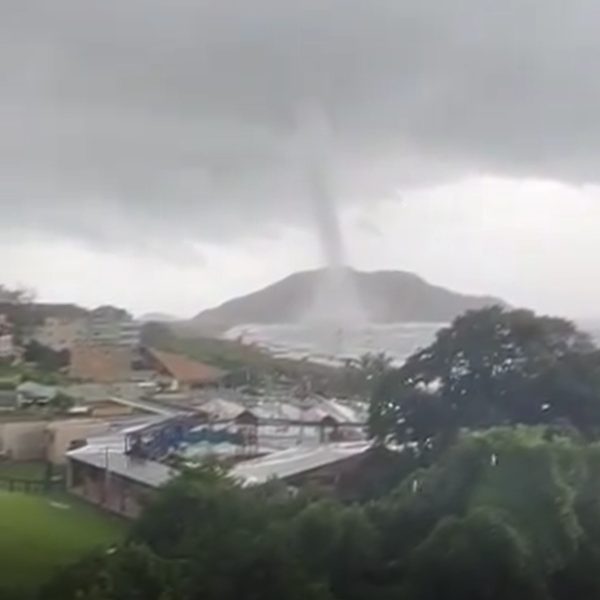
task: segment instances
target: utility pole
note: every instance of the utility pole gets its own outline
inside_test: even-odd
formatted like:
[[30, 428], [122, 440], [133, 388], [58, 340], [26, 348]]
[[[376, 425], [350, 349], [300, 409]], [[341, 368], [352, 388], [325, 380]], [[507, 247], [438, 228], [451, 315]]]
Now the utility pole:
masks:
[[109, 468], [110, 470], [109, 457], [109, 449], [107, 445], [105, 448], [105, 466], [104, 479], [103, 504], [106, 505], [108, 504], [109, 493], [110, 481], [110, 473]]

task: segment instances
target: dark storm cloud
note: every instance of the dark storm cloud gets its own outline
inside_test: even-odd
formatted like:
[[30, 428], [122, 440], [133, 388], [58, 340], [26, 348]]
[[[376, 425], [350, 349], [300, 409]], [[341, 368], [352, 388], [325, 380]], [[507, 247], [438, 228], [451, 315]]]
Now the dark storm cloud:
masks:
[[278, 223], [304, 220], [303, 191], [295, 165], [296, 113], [303, 102], [318, 103], [332, 120], [342, 193], [357, 196], [410, 178], [425, 181], [440, 174], [477, 171], [588, 180], [598, 179], [600, 147], [599, 5], [596, 1], [530, 0], [486, 1], [404, 0], [0, 0], [0, 201], [5, 227], [35, 227], [108, 243], [144, 236], [218, 239]]

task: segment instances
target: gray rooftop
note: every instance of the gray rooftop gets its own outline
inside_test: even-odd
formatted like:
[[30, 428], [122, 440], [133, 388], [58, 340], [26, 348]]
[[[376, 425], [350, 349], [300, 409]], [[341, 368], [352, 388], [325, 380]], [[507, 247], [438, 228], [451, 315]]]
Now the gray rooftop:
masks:
[[117, 426], [114, 431], [106, 435], [93, 436], [88, 439], [87, 445], [67, 453], [70, 459], [102, 469], [108, 468], [109, 472], [151, 487], [158, 487], [169, 481], [176, 474], [172, 469], [158, 462], [131, 457], [125, 454], [125, 435], [147, 427], [165, 420], [164, 418], [155, 417], [128, 421], [121, 426]]
[[102, 452], [81, 452], [86, 448], [70, 452], [68, 456], [73, 460], [102, 469], [108, 469], [109, 474], [113, 473], [130, 480], [154, 488], [159, 487], [171, 480], [176, 473], [174, 470], [158, 462], [131, 457], [113, 449]]
[[244, 462], [237, 465], [230, 472], [231, 476], [239, 480], [246, 485], [254, 485], [263, 483], [273, 478], [284, 479], [353, 457], [365, 452], [372, 446], [369, 442], [355, 442], [323, 445], [308, 447], [300, 446], [274, 453], [264, 457]]

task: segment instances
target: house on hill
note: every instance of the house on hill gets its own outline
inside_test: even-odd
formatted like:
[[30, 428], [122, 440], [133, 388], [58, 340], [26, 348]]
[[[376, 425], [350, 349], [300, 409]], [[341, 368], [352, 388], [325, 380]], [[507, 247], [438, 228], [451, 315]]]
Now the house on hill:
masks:
[[57, 351], [70, 350], [79, 343], [136, 348], [140, 343], [142, 324], [135, 320], [125, 310], [110, 306], [102, 306], [90, 311], [73, 304], [40, 303], [20, 304], [0, 302], [0, 316], [18, 330], [20, 337], [24, 343], [35, 341], [42, 345]]
[[56, 352], [60, 352], [66, 350], [70, 350], [78, 343], [85, 339], [86, 331], [86, 323], [85, 318], [77, 318], [58, 316], [46, 316], [41, 324], [36, 327], [31, 336], [31, 340]]
[[90, 312], [87, 324], [87, 339], [88, 343], [96, 345], [105, 345], [129, 348], [135, 348], [140, 345], [141, 335], [141, 323], [135, 320], [125, 310], [110, 306], [101, 306]]
[[50, 402], [57, 396], [58, 392], [57, 387], [45, 385], [32, 381], [27, 381], [18, 385], [16, 389], [18, 406], [42, 405], [46, 405]]
[[213, 366], [194, 360], [183, 355], [149, 348], [142, 351], [149, 366], [159, 374], [159, 378], [172, 390], [194, 389], [219, 385], [228, 373]]
[[131, 378], [132, 353], [128, 348], [105, 346], [98, 346], [86, 344], [77, 344], [71, 352], [71, 359], [69, 375], [72, 379], [100, 383], [106, 383], [126, 381]]

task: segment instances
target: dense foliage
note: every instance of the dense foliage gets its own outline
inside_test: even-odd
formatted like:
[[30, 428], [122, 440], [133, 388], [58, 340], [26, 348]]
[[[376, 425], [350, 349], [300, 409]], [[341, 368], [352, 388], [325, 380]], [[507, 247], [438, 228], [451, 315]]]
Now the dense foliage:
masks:
[[44, 372], [54, 372], [67, 367], [70, 362], [70, 352], [67, 350], [56, 351], [49, 347], [45, 346], [34, 340], [27, 344], [23, 357], [26, 362], [35, 364], [37, 368]]
[[247, 599], [348, 600], [405, 598], [410, 600], [495, 599], [559, 600], [575, 597], [597, 597], [600, 587], [600, 447], [575, 438], [552, 434], [547, 429], [515, 428], [465, 435], [442, 460], [428, 469], [415, 471], [390, 493], [374, 501], [349, 506], [304, 492], [294, 495], [276, 482], [261, 488], [244, 489], [211, 468], [188, 473], [165, 488], [133, 529], [128, 543], [107, 553], [93, 556], [60, 575], [42, 593], [43, 600], [142, 600], [242, 600]]
[[346, 390], [347, 395], [351, 395], [363, 397], [370, 397], [379, 382], [392, 368], [393, 361], [392, 357], [383, 352], [377, 353], [371, 353], [369, 352], [357, 358], [350, 358], [345, 360], [343, 366], [340, 387]]
[[461, 428], [477, 429], [501, 425], [520, 424], [547, 424], [570, 425], [588, 436], [595, 436], [600, 430], [600, 354], [587, 335], [577, 330], [573, 323], [557, 318], [539, 317], [529, 311], [519, 310], [511, 311], [496, 307], [477, 311], [472, 311], [456, 319], [451, 326], [439, 332], [433, 344], [411, 356], [401, 368], [388, 372], [380, 381], [371, 406], [370, 423], [372, 435], [381, 439], [394, 438], [399, 442], [412, 441], [428, 445], [438, 441], [443, 446], [450, 441]]

